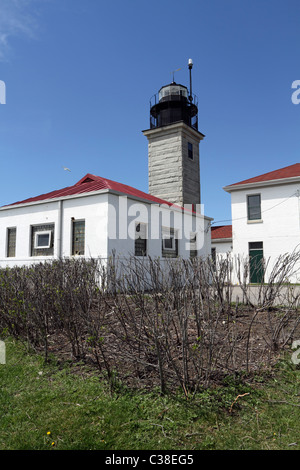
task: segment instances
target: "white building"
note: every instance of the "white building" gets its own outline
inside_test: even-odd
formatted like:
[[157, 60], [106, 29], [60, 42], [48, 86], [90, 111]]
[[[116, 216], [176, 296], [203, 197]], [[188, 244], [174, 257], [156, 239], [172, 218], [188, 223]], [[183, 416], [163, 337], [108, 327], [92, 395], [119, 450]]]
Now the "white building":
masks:
[[171, 257], [207, 256], [210, 252], [210, 219], [198, 213], [182, 208], [123, 184], [93, 175], [88, 174], [72, 186], [6, 206], [0, 208], [0, 267], [29, 264], [47, 260], [75, 256], [108, 258], [113, 252], [120, 257], [134, 256]]
[[232, 252], [232, 225], [225, 225], [221, 226], [211, 226], [211, 253], [214, 260], [218, 257], [227, 257], [228, 254]]
[[[265, 282], [276, 260], [280, 256], [300, 249], [300, 163], [289, 166], [224, 187], [225, 191], [231, 194], [232, 226], [232, 252], [233, 258], [238, 256], [245, 259], [249, 256], [250, 262], [250, 282], [258, 282], [264, 277]], [[267, 267], [264, 273], [261, 268], [261, 259], [264, 259]], [[291, 280], [298, 283], [300, 278], [296, 273]]]
[[[210, 219], [201, 214], [200, 187], [200, 168], [199, 143], [205, 136], [198, 131], [197, 98], [186, 87], [173, 83], [161, 88], [150, 110], [150, 129], [143, 131], [148, 140], [149, 156], [149, 194], [129, 186], [94, 175], [88, 174], [72, 186], [35, 197], [0, 208], [0, 267], [29, 264], [46, 260], [75, 256], [80, 256], [107, 259], [113, 253], [119, 257], [137, 256], [172, 257], [208, 256], [211, 250]], [[192, 61], [190, 59], [189, 66], [191, 76]]]

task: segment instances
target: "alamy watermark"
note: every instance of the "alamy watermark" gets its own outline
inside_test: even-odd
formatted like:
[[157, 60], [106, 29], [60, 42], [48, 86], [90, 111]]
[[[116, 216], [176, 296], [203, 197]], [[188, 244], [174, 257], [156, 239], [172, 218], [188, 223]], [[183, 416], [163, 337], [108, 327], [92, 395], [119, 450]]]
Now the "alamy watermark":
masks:
[[[204, 215], [204, 206], [201, 204], [186, 204], [182, 207], [175, 204], [169, 204], [165, 203], [159, 204], [155, 203], [151, 204], [140, 202], [133, 202], [125, 196], [120, 196], [116, 204], [108, 204], [109, 208], [110, 222], [108, 228], [108, 236], [109, 240], [134, 240], [137, 238], [155, 240], [161, 240], [162, 236], [167, 239], [172, 238], [172, 234], [176, 233], [175, 238], [184, 241], [186, 249], [190, 249], [192, 244], [193, 248], [198, 250], [203, 248], [208, 231], [208, 223], [205, 219]], [[141, 223], [145, 228], [137, 233], [137, 228]]]
[[291, 87], [293, 89], [295, 89], [295, 91], [293, 92], [291, 97], [292, 103], [296, 105], [300, 103], [300, 80], [294, 80]]
[[4, 341], [0, 341], [0, 364], [6, 364], [6, 348], [5, 343]]
[[6, 104], [6, 85], [4, 81], [0, 80], [0, 104]]
[[293, 351], [295, 349], [297, 350], [292, 354], [292, 358], [291, 359], [293, 364], [297, 365], [300, 364], [300, 340], [296, 340], [294, 341], [293, 342], [292, 347]]

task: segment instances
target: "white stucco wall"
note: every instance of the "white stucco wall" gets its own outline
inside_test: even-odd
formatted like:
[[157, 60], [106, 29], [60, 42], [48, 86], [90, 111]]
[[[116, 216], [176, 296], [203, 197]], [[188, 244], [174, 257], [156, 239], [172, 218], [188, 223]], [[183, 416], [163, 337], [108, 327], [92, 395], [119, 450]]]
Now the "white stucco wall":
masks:
[[[28, 264], [34, 263], [46, 260], [50, 260], [58, 257], [59, 244], [60, 206], [61, 208], [62, 231], [61, 244], [61, 253], [63, 257], [70, 256], [72, 248], [72, 217], [76, 220], [85, 220], [85, 255], [90, 257], [107, 256], [107, 194], [100, 194], [76, 198], [67, 198], [62, 201], [54, 200], [41, 203], [32, 203], [24, 205], [18, 205], [0, 209], [0, 267]], [[31, 246], [30, 233], [32, 225], [39, 225], [42, 224], [55, 224], [54, 252], [53, 256], [30, 256]], [[6, 258], [6, 250], [7, 228], [16, 227], [17, 231], [16, 244], [16, 256], [11, 258]]]
[[[268, 271], [270, 271], [276, 258], [281, 255], [292, 252], [298, 247], [300, 250], [300, 223], [299, 212], [300, 206], [298, 193], [300, 185], [295, 183], [293, 184], [285, 184], [232, 191], [231, 195], [233, 251], [232, 250], [233, 257], [239, 256], [244, 258], [249, 256], [249, 242], [263, 242], [263, 250], [265, 260], [270, 260], [266, 278], [268, 277]], [[247, 196], [252, 194], [261, 194], [261, 220], [257, 221], [247, 221]], [[295, 277], [292, 282], [297, 282]]]
[[66, 200], [63, 203], [63, 246], [62, 255], [65, 257], [70, 256], [72, 247], [71, 246], [72, 233], [71, 232], [72, 227], [71, 222], [71, 218], [73, 217], [77, 220], [85, 220], [85, 257], [107, 257], [108, 210], [108, 193], [104, 194]]
[[[178, 231], [179, 241], [179, 257], [188, 258], [190, 254], [188, 243], [191, 231], [198, 230], [198, 256], [209, 256], [211, 249], [209, 219], [199, 215], [195, 216], [188, 213], [183, 217], [182, 212], [153, 204], [107, 192], [90, 195], [82, 195], [78, 197], [68, 197], [63, 200], [55, 200], [0, 208], [0, 267], [29, 264], [58, 258], [60, 253], [62, 257], [71, 257], [72, 249], [72, 219], [79, 220], [85, 220], [85, 256], [106, 259], [115, 251], [117, 256], [126, 257], [134, 254], [134, 244], [135, 222], [145, 222], [148, 227], [148, 233], [147, 254], [153, 257], [161, 257], [161, 226], [172, 227]], [[55, 224], [54, 252], [52, 256], [31, 256], [31, 225], [50, 224]], [[17, 231], [15, 257], [8, 258], [6, 249], [7, 237], [7, 228], [16, 227]]]
[[[134, 243], [135, 225], [138, 221], [147, 225], [148, 238], [147, 245], [147, 254], [153, 257], [162, 257], [161, 244], [161, 233], [162, 227], [172, 227], [178, 232], [178, 248], [179, 256], [187, 259], [190, 255], [190, 251], [188, 241], [190, 236], [190, 232], [197, 231], [198, 251], [198, 255], [205, 257], [210, 254], [211, 248], [209, 219], [199, 214], [197, 216], [177, 209], [172, 207], [171, 209], [166, 205], [151, 204], [138, 200], [132, 199], [128, 197], [119, 197], [113, 194], [109, 194], [109, 229], [108, 252], [110, 255], [114, 249], [116, 253], [121, 256], [134, 255]], [[114, 237], [115, 232], [119, 238]]]
[[211, 242], [211, 247], [216, 249], [216, 255], [221, 256], [227, 256], [227, 254], [232, 252], [232, 240], [222, 241], [221, 240], [221, 239], [216, 240], [212, 239]]

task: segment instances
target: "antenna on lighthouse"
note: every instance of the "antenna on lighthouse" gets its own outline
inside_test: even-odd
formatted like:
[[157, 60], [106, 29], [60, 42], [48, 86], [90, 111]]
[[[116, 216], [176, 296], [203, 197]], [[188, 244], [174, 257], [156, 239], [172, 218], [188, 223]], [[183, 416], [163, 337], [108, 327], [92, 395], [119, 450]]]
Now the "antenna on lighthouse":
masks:
[[192, 74], [193, 60], [191, 59], [189, 59], [188, 63], [190, 79], [190, 92], [189, 99], [191, 103], [193, 101], [192, 92]]
[[181, 68], [179, 68], [171, 72], [172, 76], [173, 74], [173, 83], [175, 83], [174, 76], [175, 72], [177, 72], [181, 70]]

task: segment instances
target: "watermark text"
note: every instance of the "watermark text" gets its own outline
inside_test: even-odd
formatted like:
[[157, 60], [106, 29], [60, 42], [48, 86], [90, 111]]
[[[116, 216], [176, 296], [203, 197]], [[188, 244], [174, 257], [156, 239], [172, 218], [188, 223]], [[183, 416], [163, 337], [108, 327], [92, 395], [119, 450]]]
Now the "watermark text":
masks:
[[6, 347], [4, 341], [0, 341], [0, 364], [6, 364]]
[[293, 89], [295, 89], [295, 91], [293, 92], [291, 97], [292, 103], [296, 105], [300, 103], [300, 80], [294, 80], [291, 87]]
[[291, 359], [293, 364], [297, 365], [300, 364], [300, 340], [296, 340], [294, 341], [293, 342], [292, 347], [293, 351], [295, 349], [297, 350], [292, 354], [292, 358]]
[[4, 81], [0, 80], [0, 104], [6, 104], [6, 85]]

